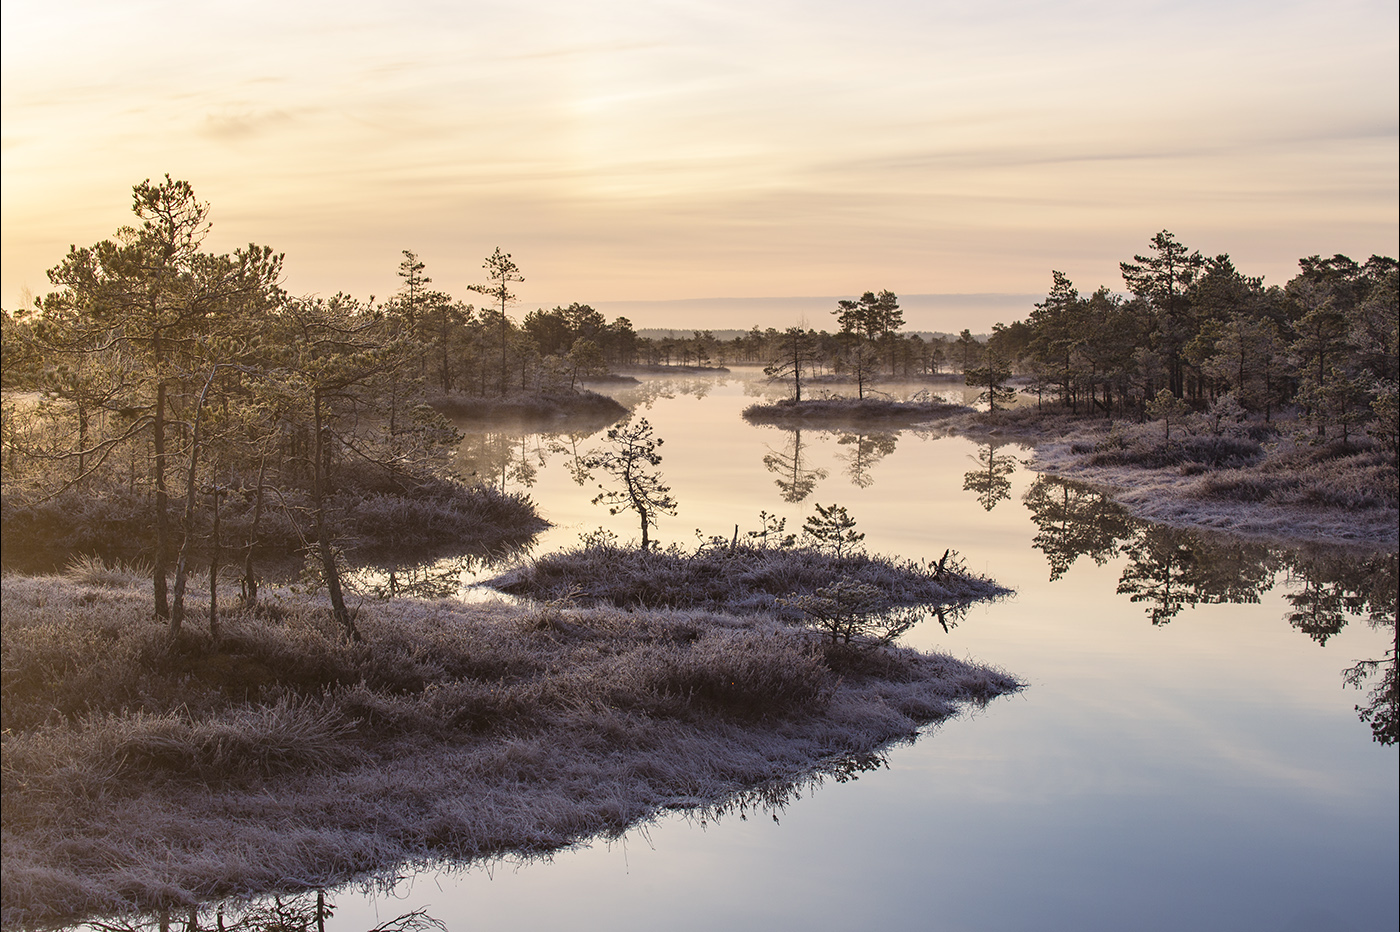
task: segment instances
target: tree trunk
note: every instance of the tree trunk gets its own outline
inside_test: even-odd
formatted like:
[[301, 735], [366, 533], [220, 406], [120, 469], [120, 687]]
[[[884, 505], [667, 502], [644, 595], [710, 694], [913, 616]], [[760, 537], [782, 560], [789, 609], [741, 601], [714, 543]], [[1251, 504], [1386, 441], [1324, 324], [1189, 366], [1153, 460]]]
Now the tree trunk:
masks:
[[209, 574], [209, 622], [211, 638], [217, 647], [221, 633], [218, 611], [218, 576], [220, 545], [220, 489], [216, 486], [212, 493], [213, 520]]
[[264, 486], [266, 470], [266, 453], [260, 459], [260, 466], [255, 495], [255, 503], [254, 512], [245, 549], [243, 565], [242, 596], [244, 609], [250, 611], [256, 608], [258, 592], [258, 582], [253, 566], [253, 551], [256, 543], [264, 501]]
[[179, 634], [184, 614], [184, 598], [194, 535], [193, 530], [194, 517], [197, 509], [196, 484], [199, 454], [201, 445], [201, 424], [202, 414], [209, 392], [220, 366], [216, 364], [211, 370], [197, 400], [190, 440], [190, 448], [185, 493], [186, 497], [183, 519], [183, 538], [177, 566], [173, 610], [169, 617], [169, 634], [172, 639]]
[[330, 544], [324, 506], [326, 477], [325, 455], [326, 451], [325, 436], [326, 428], [323, 423], [320, 394], [318, 390], [313, 401], [315, 441], [314, 461], [313, 498], [318, 546], [323, 572], [335, 619], [349, 639], [356, 642], [363, 641], [345, 605], [334, 554]]
[[167, 591], [168, 549], [169, 545], [168, 502], [165, 475], [166, 458], [165, 431], [166, 384], [162, 382], [157, 385], [157, 393], [153, 424], [154, 463], [156, 497], [156, 520], [157, 542], [153, 565], [153, 594], [155, 615], [161, 618], [169, 618], [171, 614]]

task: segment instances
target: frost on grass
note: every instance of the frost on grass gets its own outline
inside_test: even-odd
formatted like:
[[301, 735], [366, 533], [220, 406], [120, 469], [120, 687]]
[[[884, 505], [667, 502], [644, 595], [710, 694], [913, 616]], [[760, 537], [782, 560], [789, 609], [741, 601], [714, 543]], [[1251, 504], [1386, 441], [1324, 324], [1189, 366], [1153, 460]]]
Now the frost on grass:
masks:
[[1037, 470], [1086, 482], [1112, 490], [1114, 499], [1129, 509], [1134, 516], [1179, 527], [1203, 527], [1256, 538], [1326, 543], [1395, 546], [1400, 525], [1400, 483], [1395, 452], [1372, 444], [1315, 444], [1284, 435], [1273, 435], [1265, 446], [1247, 437], [1191, 436], [1164, 445], [1155, 439], [1163, 427], [1151, 424], [1087, 432], [1037, 446], [1033, 466]]
[[692, 553], [678, 548], [643, 550], [597, 541], [528, 561], [484, 583], [501, 591], [542, 600], [568, 599], [609, 604], [621, 608], [677, 608], [746, 613], [770, 612], [787, 621], [801, 621], [804, 616], [796, 601], [838, 581], [879, 591], [883, 609], [916, 606], [955, 606], [1006, 595], [1007, 590], [988, 579], [966, 571], [955, 557], [932, 563], [890, 559], [858, 551], [838, 553], [825, 546], [780, 547], [737, 542], [730, 546], [709, 546]]
[[828, 425], [868, 425], [872, 423], [907, 424], [971, 412], [971, 407], [934, 400], [920, 400], [900, 401], [882, 398], [856, 398], [834, 397], [801, 400], [785, 399], [772, 403], [750, 405], [741, 414], [749, 422], [769, 424]]
[[171, 645], [138, 590], [75, 575], [69, 579], [3, 577], [3, 865], [0, 880], [5, 925], [77, 918], [127, 909], [190, 906], [213, 898], [323, 887], [407, 862], [542, 853], [622, 831], [669, 808], [717, 808], [914, 736], [922, 726], [1021, 686], [1004, 673], [945, 657], [892, 647], [857, 650], [776, 620], [678, 610], [637, 612], [403, 600], [366, 606], [358, 621], [367, 643], [343, 642], [324, 605], [282, 592], [271, 596], [258, 616], [227, 612], [219, 645], [188, 632]]
[[498, 421], [502, 420], [522, 422], [554, 421], [564, 419], [602, 426], [613, 422], [626, 414], [626, 408], [614, 399], [589, 390], [561, 391], [510, 394], [499, 398], [459, 394], [444, 394], [432, 397], [429, 402], [435, 409], [451, 418], [467, 421]]

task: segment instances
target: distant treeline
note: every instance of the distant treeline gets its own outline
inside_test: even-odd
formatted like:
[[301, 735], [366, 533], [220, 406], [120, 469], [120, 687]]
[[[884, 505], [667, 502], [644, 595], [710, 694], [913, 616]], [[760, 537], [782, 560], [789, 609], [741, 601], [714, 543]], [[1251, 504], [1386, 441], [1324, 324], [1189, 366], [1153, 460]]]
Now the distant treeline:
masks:
[[1052, 289], [1026, 320], [997, 325], [985, 339], [963, 330], [957, 338], [904, 333], [896, 296], [887, 291], [837, 303], [835, 333], [803, 328], [752, 330], [721, 341], [707, 331], [646, 341], [639, 350], [662, 362], [763, 364], [801, 393], [803, 379], [828, 373], [847, 377], [862, 395], [869, 380], [957, 372], [994, 394], [1018, 376], [1041, 403], [1054, 403], [1068, 411], [1112, 416], [1140, 412], [1163, 392], [1197, 409], [1222, 404], [1271, 419], [1281, 408], [1297, 406], [1322, 437], [1330, 425], [1344, 437], [1363, 424], [1394, 444], [1400, 352], [1397, 337], [1397, 261], [1376, 255], [1361, 263], [1344, 256], [1302, 258], [1298, 275], [1280, 287], [1238, 272], [1227, 253], [1208, 259], [1163, 231], [1152, 238], [1149, 253], [1120, 263], [1126, 296], [1103, 286], [1084, 296], [1062, 272], [1054, 271]]
[[1010, 369], [1030, 379], [1033, 390], [1071, 409], [1112, 415], [1154, 399], [1164, 390], [1198, 408], [1223, 402], [1269, 418], [1283, 405], [1298, 405], [1322, 436], [1331, 424], [1344, 434], [1353, 426], [1379, 419], [1393, 444], [1398, 372], [1397, 347], [1397, 261], [1376, 255], [1360, 264], [1343, 255], [1302, 258], [1299, 273], [1283, 286], [1264, 287], [1262, 280], [1239, 273], [1227, 254], [1205, 259], [1164, 231], [1152, 238], [1150, 253], [1119, 264], [1129, 297], [1116, 296], [1104, 286], [1084, 297], [1062, 272], [1053, 272], [1053, 289], [1026, 320], [997, 326], [987, 343], [988, 369]]

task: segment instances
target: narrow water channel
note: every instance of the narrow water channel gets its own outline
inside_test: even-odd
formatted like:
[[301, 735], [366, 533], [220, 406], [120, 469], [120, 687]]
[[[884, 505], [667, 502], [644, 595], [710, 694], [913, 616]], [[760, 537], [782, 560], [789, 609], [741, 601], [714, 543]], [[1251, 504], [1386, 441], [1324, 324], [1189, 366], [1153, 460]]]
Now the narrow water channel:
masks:
[[[975, 607], [948, 630], [927, 622], [905, 637], [906, 643], [1000, 666], [1029, 684], [1024, 692], [948, 722], [887, 755], [887, 766], [807, 790], [781, 807], [707, 820], [673, 813], [616, 841], [560, 853], [545, 861], [408, 870], [392, 890], [335, 890], [327, 929], [364, 930], [420, 908], [450, 928], [581, 929], [1271, 930], [1396, 929], [1400, 769], [1395, 748], [1377, 744], [1355, 709], [1367, 692], [1343, 686], [1343, 669], [1383, 655], [1394, 637], [1395, 554], [1261, 546], [1142, 525], [1085, 489], [1046, 481], [1023, 465], [1028, 449], [976, 443], [932, 429], [792, 431], [746, 424], [739, 413], [762, 389], [738, 379], [691, 379], [614, 390], [664, 438], [662, 470], [680, 506], [657, 530], [662, 543], [758, 528], [760, 511], [780, 516], [795, 531], [817, 503], [846, 505], [873, 551], [934, 560], [951, 547], [969, 567], [1017, 590], [1014, 598]], [[546, 553], [602, 526], [625, 540], [638, 535], [631, 520], [590, 503], [599, 482], [579, 469], [579, 456], [603, 436], [497, 430], [468, 434], [457, 465], [462, 472], [531, 494], [553, 525], [534, 550]], [[396, 570], [396, 584], [459, 592], [478, 567], [445, 565]], [[1372, 626], [1367, 612], [1388, 607], [1390, 625]]]

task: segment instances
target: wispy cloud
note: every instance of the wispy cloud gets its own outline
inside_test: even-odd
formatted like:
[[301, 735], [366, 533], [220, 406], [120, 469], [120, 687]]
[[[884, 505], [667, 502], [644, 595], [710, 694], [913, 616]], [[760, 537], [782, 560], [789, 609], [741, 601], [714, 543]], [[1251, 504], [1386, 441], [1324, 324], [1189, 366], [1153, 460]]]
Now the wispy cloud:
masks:
[[259, 112], [252, 111], [212, 113], [206, 115], [200, 133], [209, 138], [225, 142], [235, 142], [245, 140], [285, 126], [292, 122], [292, 117], [284, 111], [274, 110]]

